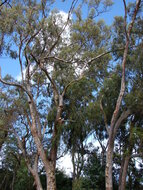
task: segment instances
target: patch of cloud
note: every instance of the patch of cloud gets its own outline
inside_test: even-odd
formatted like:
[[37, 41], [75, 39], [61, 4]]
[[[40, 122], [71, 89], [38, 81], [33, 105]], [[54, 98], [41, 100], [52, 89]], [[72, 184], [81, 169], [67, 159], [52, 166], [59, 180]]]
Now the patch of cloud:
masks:
[[67, 45], [70, 44], [70, 39], [71, 33], [70, 24], [69, 20], [70, 21], [72, 17], [70, 16], [69, 15], [69, 14], [63, 11], [59, 11], [56, 15], [57, 19], [56, 20], [56, 24], [62, 28], [64, 29], [61, 35], [61, 36], [63, 40]]
[[72, 177], [73, 167], [70, 154], [66, 154], [65, 156], [60, 158], [57, 162], [57, 167], [61, 170], [63, 170], [66, 174], [67, 175], [71, 177]]

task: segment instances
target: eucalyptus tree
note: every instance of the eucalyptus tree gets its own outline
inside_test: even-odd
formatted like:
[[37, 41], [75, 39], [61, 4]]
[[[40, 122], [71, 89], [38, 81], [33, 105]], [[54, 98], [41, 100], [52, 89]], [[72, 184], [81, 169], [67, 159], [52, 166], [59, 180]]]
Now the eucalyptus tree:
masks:
[[[101, 13], [107, 10], [112, 4], [111, 0], [97, 1], [83, 1], [88, 7], [88, 14], [86, 19], [83, 19], [81, 12], [82, 4], [75, 11], [76, 19], [72, 21], [71, 15], [78, 1], [73, 0], [67, 17], [64, 21], [61, 14], [56, 11], [50, 12], [50, 8], [52, 1], [35, 1], [23, 0], [24, 1], [15, 0], [11, 2], [11, 7], [2, 5], [0, 19], [1, 27], [0, 31], [1, 45], [1, 52], [8, 54], [13, 58], [17, 58], [21, 69], [21, 81], [5, 81], [0, 74], [0, 81], [5, 85], [12, 86], [19, 91], [15, 98], [20, 97], [19, 101], [25, 104], [25, 109], [20, 110], [22, 122], [24, 118], [26, 122], [24, 122], [26, 133], [23, 138], [19, 138], [18, 130], [14, 130], [17, 138], [19, 146], [23, 154], [27, 164], [35, 180], [38, 189], [42, 189], [38, 174], [38, 160], [41, 159], [46, 173], [47, 189], [56, 189], [55, 172], [57, 153], [60, 141], [62, 125], [66, 122], [64, 118], [64, 98], [68, 90], [74, 82], [80, 82], [88, 72], [93, 77], [97, 84], [103, 82], [104, 77], [99, 77], [106, 73], [111, 56], [110, 57], [111, 49], [108, 51], [110, 43], [110, 28], [106, 26], [103, 21], [96, 21], [96, 17]], [[124, 45], [118, 48], [124, 50], [122, 63], [121, 84], [119, 95], [115, 103], [115, 107], [111, 116], [111, 121], [108, 125], [103, 106], [101, 105], [107, 132], [109, 137], [106, 161], [106, 189], [113, 189], [112, 182], [112, 165], [114, 142], [117, 131], [122, 121], [130, 115], [130, 110], [124, 110], [119, 118], [121, 104], [125, 90], [125, 65], [130, 41], [131, 33], [141, 1], [137, 0], [130, 23], [127, 27], [127, 10], [126, 3], [124, 0], [125, 12], [124, 25], [125, 35]], [[25, 135], [31, 135], [34, 149], [36, 153], [34, 165], [32, 168], [27, 158], [26, 151], [22, 144], [26, 139]], [[53, 118], [48, 126], [49, 114], [53, 112]], [[96, 92], [100, 89], [99, 85], [97, 85]], [[21, 98], [23, 95], [24, 99]]]
[[[130, 127], [128, 132], [127, 132], [125, 137], [122, 136], [121, 143], [121, 149], [120, 151], [122, 155], [121, 156], [121, 165], [119, 179], [119, 189], [125, 189], [127, 185], [126, 184], [130, 181], [127, 179], [127, 175], [129, 178], [130, 173], [129, 169], [133, 162], [137, 162], [136, 159], [138, 160], [138, 159], [142, 161], [143, 155], [142, 150], [141, 152], [142, 142], [142, 134], [143, 134], [141, 126], [140, 126], [142, 122], [139, 119], [139, 118], [134, 115], [133, 115], [129, 122]], [[137, 170], [140, 170], [142, 166], [140, 165], [141, 166], [137, 166], [133, 167]], [[138, 163], [134, 164], [136, 165]], [[141, 183], [138, 184], [141, 185]]]
[[[12, 126], [15, 120], [15, 117], [13, 113], [13, 110], [10, 105], [11, 105], [11, 99], [6, 98], [8, 97], [7, 95], [10, 94], [11, 92], [11, 89], [9, 89], [9, 93], [8, 91], [6, 96], [6, 94], [4, 93], [8, 90], [2, 86], [4, 85], [1, 85], [0, 87], [1, 91], [0, 96], [0, 138], [1, 136], [0, 143], [0, 150], [1, 150], [3, 145], [7, 139], [9, 135], [9, 133], [12, 128]], [[6, 80], [11, 77], [8, 76], [4, 78], [6, 79], [4, 80]], [[11, 98], [12, 98], [12, 94], [11, 94]]]
[[[90, 101], [92, 101], [93, 97], [92, 92], [93, 87], [92, 89], [91, 81], [89, 81], [85, 78], [83, 79], [77, 83], [73, 84], [65, 96], [65, 102], [64, 117], [66, 120], [65, 126], [65, 130], [63, 132], [62, 138], [67, 148], [67, 151], [70, 152], [73, 167], [72, 178], [73, 184], [73, 188], [71, 189], [76, 189], [77, 184], [80, 180], [85, 161], [85, 157], [88, 151], [88, 139], [91, 129], [88, 124], [88, 116], [87, 118], [88, 110], [88, 105]], [[80, 92], [79, 90], [80, 87]]]
[[[135, 4], [134, 10], [131, 16], [131, 21], [128, 25], [127, 22], [127, 8], [126, 1], [123, 1], [125, 10], [125, 14], [123, 27], [125, 32], [125, 39], [123, 45], [124, 43], [125, 47], [122, 57], [123, 55], [122, 62], [122, 66], [121, 81], [120, 92], [118, 93], [118, 97], [116, 102], [115, 103], [115, 108], [112, 115], [111, 116], [111, 120], [109, 125], [108, 126], [106, 115], [104, 114], [104, 118], [107, 132], [108, 132], [109, 137], [108, 141], [108, 145], [106, 157], [106, 168], [105, 172], [106, 180], [106, 189], [108, 190], [113, 190], [112, 171], [113, 154], [115, 138], [118, 130], [123, 120], [127, 119], [128, 117], [131, 113], [130, 109], [125, 110], [120, 113], [122, 102], [125, 91], [125, 68], [127, 59], [128, 51], [131, 39], [131, 34], [134, 23], [136, 19], [136, 16], [140, 7], [141, 3], [141, 1], [136, 1], [136, 6]], [[103, 113], [105, 113], [103, 109]]]
[[101, 189], [101, 190], [105, 189], [105, 163], [103, 166], [101, 163], [101, 154], [97, 152], [99, 151], [95, 149], [88, 155], [86, 164], [84, 166], [83, 172], [84, 176], [83, 177], [82, 187], [86, 189]]
[[32, 176], [28, 171], [25, 160], [19, 149], [17, 144], [17, 140], [15, 138], [11, 133], [5, 142], [4, 147], [2, 151], [1, 164], [1, 181], [0, 188], [3, 189], [17, 189], [21, 188], [22, 189], [35, 189], [35, 184]]
[[[128, 137], [127, 142], [124, 142], [126, 148], [126, 145], [128, 150], [124, 152], [124, 151], [122, 160], [119, 184], [119, 189], [125, 189], [126, 184], [126, 180], [128, 171], [128, 167], [129, 167], [132, 160], [136, 157], [142, 159], [142, 149], [141, 151], [142, 143], [142, 117], [143, 113], [142, 108], [142, 100], [143, 96], [142, 95], [143, 89], [143, 85], [141, 77], [143, 72], [142, 69], [142, 55], [141, 51], [142, 41], [141, 42], [142, 30], [139, 29], [142, 28], [142, 25], [136, 24], [136, 28], [134, 30], [132, 38], [133, 38], [136, 43], [139, 43], [137, 47], [133, 53], [132, 51], [132, 56], [128, 58], [127, 74], [128, 82], [128, 89], [126, 89], [125, 97], [124, 99], [127, 107], [129, 107], [132, 112], [132, 115], [128, 122], [130, 127], [129, 130], [127, 125], [126, 129], [128, 131], [128, 135], [125, 136]], [[138, 16], [137, 23], [138, 23], [142, 22], [142, 18]], [[122, 137], [124, 140], [123, 136]]]
[[[0, 81], [5, 85], [13, 86], [20, 91], [17, 96], [19, 97], [23, 96], [24, 98], [25, 107], [20, 114], [22, 114], [22, 120], [26, 118], [26, 124], [24, 123], [27, 132], [26, 135], [32, 135], [33, 141], [35, 144], [37, 153], [35, 157], [34, 167], [31, 167], [26, 154], [26, 147], [23, 148], [22, 142], [26, 143], [26, 137], [20, 138], [19, 137], [17, 130], [14, 131], [18, 141], [18, 144], [25, 158], [27, 165], [35, 180], [38, 189], [42, 189], [38, 174], [38, 157], [42, 160], [45, 169], [47, 182], [47, 189], [56, 189], [55, 176], [55, 170], [58, 146], [60, 139], [60, 129], [63, 122], [64, 122], [62, 118], [64, 102], [64, 96], [69, 86], [83, 77], [82, 73], [86, 70], [87, 66], [97, 58], [98, 53], [103, 52], [105, 48], [101, 42], [98, 42], [97, 45], [102, 47], [97, 53], [96, 39], [92, 38], [93, 44], [90, 44], [90, 39], [87, 44], [92, 52], [88, 53], [84, 37], [83, 39], [75, 32], [68, 41], [64, 37], [66, 31], [69, 26], [70, 29], [70, 16], [77, 2], [76, 0], [73, 0], [66, 20], [64, 21], [58, 12], [49, 13], [49, 5], [51, 5], [52, 1], [42, 1], [40, 4], [39, 1], [11, 1], [11, 7], [2, 6], [0, 18], [1, 26], [1, 50], [13, 58], [17, 58], [21, 69], [21, 82], [11, 81], [12, 80], [6, 81], [0, 75]], [[52, 123], [50, 133], [47, 126], [47, 119], [49, 112], [49, 107], [52, 105], [55, 111], [54, 119]], [[84, 24], [78, 19], [77, 24], [79, 24], [79, 29], [88, 25], [92, 26], [94, 18], [95, 12], [90, 13], [90, 15]], [[98, 33], [99, 34], [102, 29], [102, 22], [99, 22], [95, 28]], [[111, 1], [104, 1], [103, 4], [102, 10], [111, 5]], [[91, 29], [87, 34], [87, 38], [93, 35]], [[96, 11], [99, 6], [102, 1], [100, 2], [96, 2]], [[74, 26], [71, 31], [75, 31]], [[91, 2], [90, 7], [94, 6]], [[22, 101], [21, 97], [18, 101]], [[83, 68], [81, 73], [82, 66]], [[105, 29], [107, 31], [106, 26]]]
[[[136, 1], [136, 3], [132, 9], [130, 13], [126, 5], [126, 1], [123, 1], [125, 10], [125, 15], [123, 19], [122, 18], [122, 23], [116, 32], [117, 38], [113, 39], [113, 43], [115, 43], [114, 47], [115, 49], [106, 52], [105, 48], [109, 47], [104, 45], [107, 43], [104, 43], [103, 49], [98, 48], [98, 46], [94, 46], [92, 42], [94, 41], [90, 40], [88, 44], [87, 42], [86, 47], [92, 48], [90, 54], [93, 51], [94, 56], [95, 56], [97, 52], [97, 57], [94, 57], [93, 56], [92, 62], [88, 61], [88, 66], [92, 67], [97, 69], [97, 64], [95, 64], [97, 60], [101, 63], [102, 57], [104, 61], [104, 64], [100, 64], [100, 67], [106, 68], [106, 63], [103, 56], [104, 56], [112, 52], [112, 51], [116, 53], [116, 51], [121, 50], [123, 50], [123, 54], [121, 51], [119, 59], [121, 60], [122, 70], [118, 79], [119, 79], [116, 88], [117, 90], [114, 92], [116, 96], [114, 100], [110, 99], [110, 101], [109, 105], [110, 105], [112, 109], [107, 112], [108, 116], [106, 114], [101, 100], [101, 104], [100, 106], [103, 113], [104, 120], [106, 129], [109, 137], [108, 140], [108, 144], [106, 156], [106, 189], [113, 189], [112, 172], [113, 156], [114, 144], [116, 135], [118, 130], [121, 125], [121, 123], [131, 115], [131, 111], [128, 106], [127, 110], [123, 105], [123, 97], [125, 93], [125, 69], [129, 47], [133, 44], [132, 43], [131, 35], [134, 23], [135, 23], [137, 14], [141, 5], [141, 1]], [[87, 39], [89, 39], [89, 33], [85, 33], [87, 34], [82, 36], [79, 39], [79, 44], [81, 43], [82, 45], [82, 38], [86, 41], [84, 37], [86, 36]], [[78, 18], [79, 24], [81, 20], [80, 12], [81, 11], [77, 12]], [[95, 80], [97, 75], [100, 72], [94, 72]], [[96, 40], [97, 44], [100, 38], [96, 34], [97, 38]], [[98, 51], [103, 52], [105, 52], [99, 56], [98, 55]], [[94, 21], [89, 19], [93, 16], [89, 17], [88, 23]], [[110, 75], [108, 81], [108, 76], [107, 79], [108, 83], [110, 83]], [[104, 98], [101, 93], [101, 98], [102, 100]], [[108, 35], [107, 31], [104, 37]], [[120, 39], [120, 41], [116, 41], [116, 39]], [[89, 55], [89, 51], [88, 50], [87, 55]], [[124, 43], [120, 43], [121, 40]], [[83, 47], [85, 47], [84, 44], [83, 42]], [[118, 25], [115, 25], [115, 29], [116, 27]], [[96, 31], [95, 29], [91, 31]], [[114, 56], [113, 58], [113, 63], [114, 61]], [[120, 81], [120, 77], [121, 79], [121, 84]], [[111, 82], [110, 89], [112, 84]], [[92, 3], [90, 4], [88, 5], [92, 5]], [[123, 40], [121, 39], [123, 36]], [[89, 68], [89, 72], [90, 74], [90, 70]], [[129, 21], [129, 23], [126, 22]], [[82, 31], [81, 28], [80, 31]], [[114, 85], [114, 80], [113, 83]], [[109, 91], [110, 92], [111, 88]], [[109, 95], [108, 93], [107, 96]]]
[[[104, 79], [104, 75], [106, 75], [107, 71], [107, 66], [111, 57], [108, 54], [105, 59], [103, 58], [98, 60], [97, 59], [103, 56], [105, 51], [109, 44], [110, 38], [110, 27], [107, 26], [103, 20], [95, 21], [96, 13], [98, 12], [92, 13], [90, 11], [88, 16], [84, 21], [80, 13], [80, 9], [77, 9], [75, 13], [76, 13], [76, 19], [72, 26], [71, 40], [74, 45], [74, 50], [72, 46], [72, 50], [71, 53], [74, 53], [75, 57], [77, 70], [76, 69], [77, 75], [77, 81], [76, 78], [71, 82], [71, 86], [69, 90], [65, 96], [65, 110], [65, 114], [68, 114], [70, 118], [72, 118], [71, 122], [67, 123], [68, 128], [70, 133], [65, 137], [66, 141], [69, 136], [69, 142], [68, 142], [71, 147], [72, 160], [73, 166], [73, 177], [75, 181], [75, 185], [78, 181], [82, 172], [83, 164], [85, 160], [86, 151], [87, 147], [84, 145], [89, 133], [94, 130], [90, 125], [89, 118], [91, 114], [89, 107], [92, 103], [94, 98], [93, 94], [97, 92], [97, 90]], [[89, 6], [90, 8], [96, 5], [91, 3]], [[69, 101], [68, 99], [66, 103], [66, 97], [69, 97]], [[73, 185], [73, 189], [78, 188]], [[101, 61], [99, 65], [99, 60]], [[66, 54], [67, 48], [65, 52]]]
[[[29, 161], [27, 157], [25, 148], [22, 143], [22, 142], [26, 144], [26, 139], [25, 135], [21, 140], [18, 134], [15, 130], [15, 134], [18, 140], [18, 143], [26, 161], [28, 168], [31, 172], [35, 180], [38, 189], [42, 189], [38, 174], [38, 163], [39, 155], [43, 163], [46, 171], [47, 181], [47, 189], [56, 189], [55, 176], [55, 169], [57, 149], [57, 127], [60, 123], [61, 114], [63, 105], [63, 98], [65, 91], [60, 96], [59, 94], [56, 85], [54, 81], [48, 73], [48, 69], [43, 67], [48, 62], [42, 63], [42, 61], [45, 55], [48, 57], [52, 55], [54, 49], [58, 47], [59, 39], [61, 35], [65, 28], [65, 23], [64, 26], [58, 27], [54, 16], [50, 15], [52, 16], [48, 19], [46, 16], [50, 13], [46, 5], [52, 1], [44, 1], [41, 3], [34, 1], [12, 1], [12, 8], [2, 6], [1, 16], [2, 30], [1, 34], [4, 36], [3, 34], [6, 30], [6, 35], [8, 30], [4, 27], [8, 22], [11, 29], [11, 33], [7, 35], [9, 42], [5, 49], [13, 58], [18, 58], [21, 70], [21, 82], [10, 81], [6, 81], [1, 78], [1, 82], [6, 85], [13, 86], [17, 88], [21, 91], [17, 96], [24, 96], [25, 104], [25, 111], [19, 114], [26, 118], [26, 126], [30, 127], [30, 133], [27, 128], [27, 133], [29, 132], [32, 136], [36, 145], [37, 152], [35, 158], [35, 162], [34, 168], [31, 168]], [[52, 140], [47, 143], [51, 143], [50, 149], [48, 149], [48, 146], [44, 147], [43, 140], [45, 143], [46, 129], [47, 125], [46, 116], [49, 110], [48, 108], [50, 100], [47, 98], [45, 101], [46, 91], [45, 94], [40, 92], [41, 88], [46, 89], [49, 83], [47, 80], [47, 77], [51, 84], [55, 100], [56, 107], [57, 111], [57, 115], [55, 119], [54, 128], [53, 132], [51, 135]], [[19, 49], [16, 51], [12, 51], [11, 41]], [[40, 71], [45, 72], [46, 76], [41, 77]], [[3, 21], [6, 14], [7, 16], [4, 23]], [[34, 65], [32, 64], [37, 63]]]
[[[2, 126], [1, 131], [5, 131], [6, 129], [7, 135], [7, 139], [5, 139], [4, 143], [4, 147], [2, 150], [2, 163], [4, 158], [4, 160], [5, 164], [8, 168], [13, 174], [12, 181], [12, 188], [13, 188], [15, 184], [15, 180], [17, 177], [17, 172], [21, 166], [21, 159], [24, 159], [25, 165], [32, 174], [34, 178], [36, 185], [38, 180], [39, 180], [39, 184], [40, 182], [38, 175], [38, 164], [39, 158], [37, 155], [37, 151], [34, 144], [32, 139], [31, 138], [30, 130], [28, 125], [28, 121], [29, 121], [27, 116], [29, 113], [28, 107], [26, 104], [26, 98], [22, 92], [18, 89], [15, 89], [11, 86], [8, 87], [4, 85], [1, 85], [2, 94], [1, 97], [1, 101], [3, 105], [2, 107], [4, 111], [5, 115], [5, 122]], [[8, 82], [12, 81], [14, 82], [15, 80], [8, 76], [7, 76], [3, 79]], [[11, 155], [11, 161], [9, 161], [9, 155]], [[8, 167], [8, 165], [12, 166], [12, 168]], [[36, 181], [36, 176], [38, 179]]]
[[0, 114], [1, 116], [0, 123], [0, 127], [1, 131], [0, 132], [0, 151], [2, 147], [2, 145], [3, 145], [5, 141], [7, 136], [8, 136], [8, 130], [6, 129], [2, 129], [5, 127], [2, 127], [6, 125], [5, 121], [5, 117], [4, 113], [1, 112]]

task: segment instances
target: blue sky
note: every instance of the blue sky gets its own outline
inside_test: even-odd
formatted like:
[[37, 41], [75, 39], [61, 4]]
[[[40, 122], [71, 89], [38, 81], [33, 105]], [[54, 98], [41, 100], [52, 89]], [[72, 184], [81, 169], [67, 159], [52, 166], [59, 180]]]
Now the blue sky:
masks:
[[[99, 19], [103, 18], [106, 22], [107, 24], [111, 24], [113, 22], [114, 16], [116, 16], [123, 15], [124, 13], [123, 0], [113, 0], [114, 4], [113, 5], [110, 9], [110, 11], [103, 14], [99, 17]], [[60, 1], [56, 1], [55, 6], [56, 7], [59, 9], [65, 11], [66, 13], [68, 9], [69, 10], [71, 3], [68, 3], [72, 1], [70, 0], [68, 0], [64, 3], [63, 3]], [[134, 0], [126, 0], [127, 4], [129, 2], [134, 2]], [[84, 15], [84, 11], [83, 9], [83, 13]]]
[[[20, 72], [20, 68], [19, 65], [18, 60], [9, 59], [8, 57], [3, 56], [1, 57], [0, 58], [0, 65], [2, 69], [2, 74], [3, 78], [6, 74], [9, 74], [14, 77], [18, 76]], [[100, 19], [104, 19], [107, 24], [112, 24], [114, 17], [115, 16], [124, 15], [124, 9], [122, 0], [114, 0], [114, 5], [111, 7], [109, 12], [103, 14], [98, 18]], [[61, 10], [67, 12], [68, 12], [69, 9], [71, 4], [71, 0], [67, 0], [67, 1], [63, 3], [61, 0], [57, 0], [54, 6], [56, 9]], [[132, 2], [128, 0], [127, 0], [127, 2]]]

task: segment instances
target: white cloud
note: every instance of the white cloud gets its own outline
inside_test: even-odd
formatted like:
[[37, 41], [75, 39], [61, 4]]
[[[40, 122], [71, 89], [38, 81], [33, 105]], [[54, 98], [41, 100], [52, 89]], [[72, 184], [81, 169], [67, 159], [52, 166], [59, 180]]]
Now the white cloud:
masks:
[[64, 170], [67, 175], [71, 177], [72, 176], [73, 168], [71, 160], [71, 156], [68, 154], [67, 153], [64, 157], [60, 158], [57, 162], [57, 167], [62, 170]]

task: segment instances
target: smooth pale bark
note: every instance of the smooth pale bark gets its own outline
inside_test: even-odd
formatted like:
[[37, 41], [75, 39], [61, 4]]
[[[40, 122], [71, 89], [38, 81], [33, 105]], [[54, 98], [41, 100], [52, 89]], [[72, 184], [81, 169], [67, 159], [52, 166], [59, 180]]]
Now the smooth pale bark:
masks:
[[114, 143], [114, 139], [112, 137], [109, 142], [109, 143], [106, 155], [106, 165], [105, 172], [106, 186], [106, 190], [113, 190], [113, 185], [112, 176], [112, 172], [113, 158]]
[[34, 177], [35, 187], [36, 185], [36, 190], [43, 190], [42, 185], [38, 174], [35, 170], [35, 173], [33, 170], [32, 176]]
[[111, 126], [110, 131], [108, 143], [108, 146], [106, 154], [106, 161], [105, 176], [106, 186], [106, 190], [113, 190], [113, 186], [112, 173], [113, 157], [114, 145], [115, 137], [117, 133], [118, 129], [123, 121], [128, 118], [128, 117], [131, 113], [131, 110], [127, 109], [129, 110], [124, 111], [118, 119], [115, 124], [115, 126]]
[[[47, 190], [56, 190], [56, 184], [55, 171], [55, 167], [56, 163], [55, 165], [55, 160], [53, 161], [49, 158], [46, 157], [46, 153], [41, 149], [42, 150], [38, 150], [38, 152], [41, 156], [41, 158], [43, 162], [44, 167], [46, 171], [46, 176], [47, 186]], [[37, 140], [37, 137], [34, 137], [35, 143], [39, 149], [40, 145], [38, 140], [40, 139]], [[54, 155], [58, 154], [56, 153], [56, 151]]]

